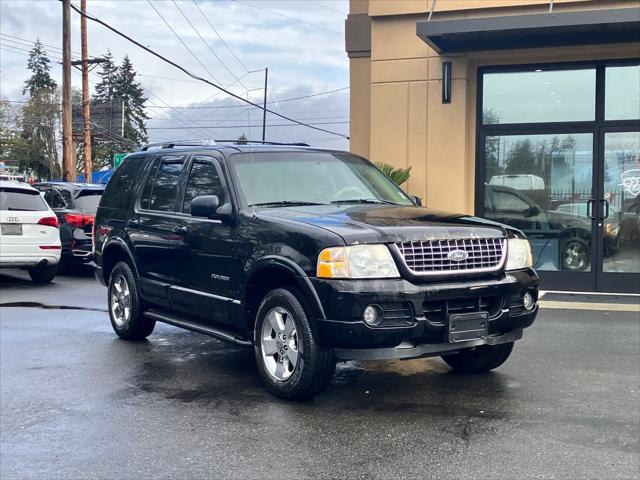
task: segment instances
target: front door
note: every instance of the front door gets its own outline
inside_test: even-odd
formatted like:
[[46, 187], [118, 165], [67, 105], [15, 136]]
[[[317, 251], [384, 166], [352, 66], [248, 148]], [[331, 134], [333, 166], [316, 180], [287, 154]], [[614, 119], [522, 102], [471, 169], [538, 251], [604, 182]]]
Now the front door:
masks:
[[476, 209], [478, 215], [511, 225], [524, 231], [530, 240], [534, 256], [534, 266], [540, 275], [543, 289], [640, 293], [640, 61], [603, 62], [480, 68], [479, 73]]
[[198, 317], [211, 324], [232, 324], [230, 308], [239, 304], [237, 287], [240, 283], [240, 264], [235, 254], [237, 241], [235, 227], [218, 220], [191, 216], [190, 212], [191, 200], [199, 196], [208, 195], [217, 195], [221, 206], [226, 204], [230, 208], [231, 199], [218, 158], [206, 155], [198, 155], [191, 158], [188, 177], [184, 190], [184, 195], [179, 206], [182, 231], [180, 244], [175, 253], [174, 262], [176, 273], [176, 283], [171, 289], [171, 296], [174, 309]]

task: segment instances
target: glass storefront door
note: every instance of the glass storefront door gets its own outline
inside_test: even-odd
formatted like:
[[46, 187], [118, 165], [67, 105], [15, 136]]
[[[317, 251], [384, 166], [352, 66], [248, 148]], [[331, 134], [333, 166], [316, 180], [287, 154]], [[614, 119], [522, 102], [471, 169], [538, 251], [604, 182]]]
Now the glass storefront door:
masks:
[[596, 62], [564, 65], [481, 68], [479, 72], [478, 127], [478, 158], [476, 174], [476, 210], [478, 215], [516, 227], [526, 233], [531, 242], [536, 270], [540, 273], [543, 288], [563, 290], [626, 292], [640, 293], [640, 62]]

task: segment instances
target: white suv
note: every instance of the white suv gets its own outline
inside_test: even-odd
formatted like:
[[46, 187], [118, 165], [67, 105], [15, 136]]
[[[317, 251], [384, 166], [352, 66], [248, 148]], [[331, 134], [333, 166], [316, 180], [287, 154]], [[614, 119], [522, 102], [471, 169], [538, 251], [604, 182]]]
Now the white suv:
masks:
[[58, 225], [58, 219], [41, 196], [39, 191], [27, 184], [9, 181], [0, 181], [0, 268], [23, 268], [28, 269], [31, 279], [37, 283], [48, 283], [55, 277], [61, 253], [61, 246]]

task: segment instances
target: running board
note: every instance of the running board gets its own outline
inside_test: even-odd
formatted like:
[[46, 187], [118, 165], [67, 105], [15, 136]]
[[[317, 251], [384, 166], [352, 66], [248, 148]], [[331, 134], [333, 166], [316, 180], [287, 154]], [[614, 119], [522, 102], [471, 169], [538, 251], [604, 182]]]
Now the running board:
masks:
[[251, 346], [251, 342], [243, 339], [231, 333], [188, 320], [186, 320], [162, 313], [155, 310], [144, 311], [143, 315], [152, 319], [178, 327], [217, 338], [221, 340], [236, 344], [236, 345]]

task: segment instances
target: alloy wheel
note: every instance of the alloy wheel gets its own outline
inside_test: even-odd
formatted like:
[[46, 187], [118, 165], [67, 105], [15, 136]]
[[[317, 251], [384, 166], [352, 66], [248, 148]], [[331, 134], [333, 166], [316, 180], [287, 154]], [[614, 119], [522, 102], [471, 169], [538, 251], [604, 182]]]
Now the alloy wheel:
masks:
[[301, 352], [301, 348], [294, 319], [288, 311], [281, 307], [274, 307], [268, 313], [262, 327], [260, 340], [261, 352], [266, 369], [272, 377], [279, 381], [285, 381], [293, 374], [299, 362]]
[[118, 327], [122, 327], [129, 322], [131, 314], [131, 300], [130, 289], [127, 280], [122, 274], [118, 274], [113, 281], [110, 298], [110, 308], [114, 322]]

